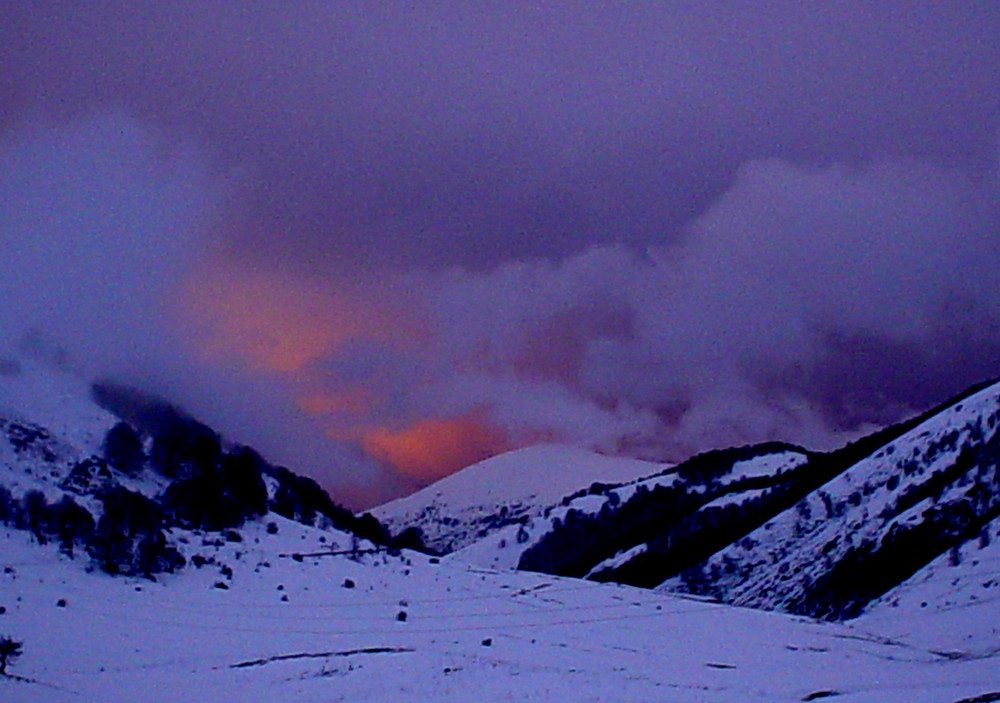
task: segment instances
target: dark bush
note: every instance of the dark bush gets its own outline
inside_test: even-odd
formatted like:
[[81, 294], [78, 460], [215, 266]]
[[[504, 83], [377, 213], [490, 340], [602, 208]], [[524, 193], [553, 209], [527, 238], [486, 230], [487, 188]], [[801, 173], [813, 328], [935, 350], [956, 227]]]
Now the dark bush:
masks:
[[46, 498], [42, 492], [37, 490], [31, 490], [26, 493], [23, 500], [27, 526], [40, 544], [46, 544], [49, 530], [49, 510]]
[[10, 524], [14, 522], [15, 514], [19, 508], [10, 491], [4, 486], [0, 485], [0, 523], [5, 523]]
[[6, 676], [6, 670], [7, 666], [21, 656], [23, 652], [23, 642], [17, 641], [8, 636], [0, 637], [0, 675]]
[[400, 533], [390, 539], [390, 546], [395, 549], [408, 549], [416, 551], [427, 551], [423, 539], [423, 534], [420, 527], [412, 526], [405, 529]]

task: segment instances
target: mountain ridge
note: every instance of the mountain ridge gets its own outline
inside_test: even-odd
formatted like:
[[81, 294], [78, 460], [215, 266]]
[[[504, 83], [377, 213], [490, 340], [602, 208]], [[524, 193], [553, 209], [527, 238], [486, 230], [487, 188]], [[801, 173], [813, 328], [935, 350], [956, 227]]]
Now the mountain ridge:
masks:
[[[967, 703], [1000, 697], [993, 660], [1000, 650], [1000, 550], [995, 519], [985, 533], [938, 556], [847, 624], [715, 603], [704, 597], [594, 582], [657, 550], [649, 539], [587, 567], [590, 580], [513, 570], [520, 556], [562, 528], [661, 495], [687, 496], [694, 515], [787, 489], [818, 455], [790, 445], [773, 444], [708, 452], [693, 462], [617, 483], [594, 481], [550, 502], [537, 515], [505, 525], [441, 559], [394, 544], [377, 544], [324, 518], [322, 501], [282, 468], [263, 465], [252, 450], [231, 445], [175, 408], [151, 425], [118, 432], [118, 446], [107, 438], [125, 420], [86, 403], [76, 408], [42, 399], [43, 414], [0, 403], [0, 487], [0, 531], [0, 633], [23, 643], [23, 655], [0, 679], [0, 697], [13, 703], [43, 700], [245, 701], [374, 699], [389, 703], [468, 700], [469, 691], [496, 700], [544, 698], [549, 701], [792, 701], [839, 697], [851, 703]], [[67, 496], [100, 522], [132, 523], [133, 568], [103, 568], [119, 561], [112, 550], [89, 552], [69, 526], [82, 516], [63, 504], [53, 530], [46, 517]], [[199, 509], [178, 486], [214, 491], [223, 486], [222, 498], [258, 504], [231, 524], [201, 521]], [[937, 460], [959, 451], [976, 399], [966, 401], [960, 425], [947, 424], [931, 439], [940, 444]], [[234, 492], [226, 473], [256, 466], [265, 491]], [[174, 514], [151, 529], [134, 521], [156, 507]], [[878, 445], [921, 439], [921, 427]], [[62, 403], [87, 390], [75, 381]], [[949, 484], [943, 484], [938, 502], [950, 502]], [[136, 436], [145, 459], [135, 464]], [[490, 568], [496, 554], [511, 562]], [[993, 438], [987, 419], [981, 439]], [[865, 443], [853, 452], [873, 454]]]
[[420, 530], [426, 546], [440, 553], [448, 553], [462, 548], [510, 524], [521, 524], [537, 516], [569, 494], [598, 481], [621, 482], [669, 469], [670, 465], [618, 457], [611, 457], [571, 446], [546, 444], [511, 451], [474, 464], [415, 493], [374, 508], [371, 512], [391, 528], [415, 528]]
[[[665, 471], [629, 482], [594, 483], [530, 514], [524, 510], [508, 520], [496, 520], [473, 541], [459, 543], [452, 557], [496, 568], [513, 568], [712, 596], [728, 602], [832, 618], [855, 618], [867, 606], [947, 551], [977, 536], [1000, 512], [1000, 492], [992, 480], [1000, 450], [996, 432], [1000, 383], [991, 379], [974, 385], [930, 409], [829, 452], [809, 452], [796, 446], [773, 443], [706, 452]], [[880, 519], [868, 496], [876, 492], [871, 485], [831, 499], [826, 488], [872, 464], [881, 466], [883, 487], [898, 494], [894, 503], [897, 514], [907, 512], [909, 523], [900, 522], [867, 547], [851, 546], [852, 535], [862, 533], [861, 522]], [[800, 554], [798, 568], [789, 562], [804, 546], [775, 546], [777, 522], [794, 525], [805, 515], [826, 515], [826, 531], [840, 535], [840, 548], [829, 540]], [[825, 570], [790, 590], [788, 571], [803, 570], [806, 564], [825, 564]], [[889, 459], [901, 443], [924, 460], [948, 464], [931, 467]], [[870, 510], [863, 520], [832, 526], [835, 512], [849, 509]], [[881, 566], [875, 556], [887, 538], [897, 541]], [[752, 544], [762, 551], [760, 557], [749, 557], [739, 545]], [[740, 460], [758, 464], [744, 477]], [[868, 573], [867, 581], [854, 575], [864, 562]], [[943, 422], [948, 428], [935, 433], [927, 428]], [[906, 546], [903, 539], [922, 543], [921, 549]], [[942, 506], [925, 506], [941, 498], [945, 494]], [[869, 585], [861, 589], [850, 585], [861, 580]], [[942, 418], [950, 418], [962, 428], [949, 426]], [[760, 585], [740, 586], [741, 578]], [[781, 561], [777, 576], [769, 567]], [[910, 480], [927, 472], [928, 480]]]

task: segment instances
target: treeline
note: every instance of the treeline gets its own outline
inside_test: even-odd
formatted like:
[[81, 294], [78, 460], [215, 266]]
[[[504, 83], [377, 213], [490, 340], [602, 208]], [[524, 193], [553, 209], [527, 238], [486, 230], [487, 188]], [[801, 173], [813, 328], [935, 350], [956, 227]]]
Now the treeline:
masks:
[[[40, 491], [32, 490], [19, 498], [0, 485], [0, 523], [30, 531], [40, 543], [58, 542], [63, 553], [72, 558], [82, 549], [106, 573], [148, 576], [182, 567], [186, 560], [169, 540], [170, 527], [212, 531], [240, 528], [245, 522], [271, 512], [304, 524], [346, 531], [388, 548], [423, 549], [422, 534], [414, 527], [394, 536], [370, 514], [358, 516], [336, 503], [315, 481], [269, 463], [248, 446], [226, 446], [217, 432], [163, 401], [122, 386], [102, 382], [92, 387], [94, 400], [121, 419], [104, 436], [100, 456], [87, 458], [73, 467], [59, 486], [66, 492], [53, 503]], [[149, 469], [170, 480], [165, 489], [152, 499], [121, 484], [138, 477]], [[48, 435], [28, 436], [26, 426], [11, 424], [4, 434], [18, 452]], [[69, 494], [93, 497], [99, 505], [96, 517]], [[35, 435], [46, 431], [35, 428]]]
[[[749, 597], [744, 590], [737, 600], [743, 605], [781, 604], [788, 611], [832, 620], [856, 617], [870, 603], [951, 549], [952, 559], [958, 561], [962, 543], [978, 536], [983, 547], [990, 539], [988, 524], [1000, 515], [1000, 437], [988, 434], [1000, 421], [1000, 410], [971, 419], [962, 427], [952, 427], [908, 449], [906, 455], [892, 456], [899, 450], [888, 444], [934, 415], [954, 405], [960, 412], [962, 399], [985, 387], [980, 383], [954, 399], [918, 417], [880, 431], [830, 454], [818, 455], [810, 463], [818, 477], [832, 477], [871, 455], [893, 464], [894, 472], [859, 483], [838, 498], [821, 489], [815, 491], [815, 500], [796, 502], [795, 538], [828, 521], [844, 520], [842, 530], [826, 543], [815, 547], [812, 563], [821, 565], [816, 575], [805, 576], [803, 562], [779, 563], [777, 581], [756, 589]], [[751, 556], [743, 558], [739, 550], [727, 552], [723, 557], [704, 561], [680, 573], [683, 587], [690, 592], [728, 601], [741, 584], [758, 579], [762, 556], [752, 551], [755, 545], [745, 538]], [[861, 513], [875, 491], [882, 491], [877, 512], [866, 519], [878, 522], [877, 536], [859, 540], [844, 518]], [[771, 556], [787, 554], [794, 546], [773, 545]]]
[[[984, 456], [997, 451], [991, 445], [965, 448], [954, 464], [902, 495], [897, 504], [886, 507], [895, 515], [926, 498], [936, 498], [954, 481], [967, 475], [972, 467], [976, 467], [977, 486], [959, 507], [936, 509], [925, 516], [941, 534], [932, 540], [926, 527], [900, 528], [877, 549], [860, 545], [852, 549], [851, 556], [810, 588], [809, 593], [796, 607], [796, 612], [825, 617], [852, 617], [860, 608], [909, 576], [932, 559], [980, 529], [981, 518], [972, 519], [967, 506], [981, 504], [987, 485], [981, 478], [988, 463]], [[672, 548], [660, 549], [665, 540], [656, 537], [647, 553], [609, 578], [623, 582], [654, 581], [662, 574], [681, 575], [688, 591], [718, 597], [722, 595], [714, 586], [720, 575], [711, 573], [708, 560], [714, 554], [752, 532], [779, 513], [790, 508], [810, 509], [802, 499], [862, 460], [869, 457], [930, 418], [955, 405], [996, 382], [988, 381], [976, 384], [931, 409], [909, 419], [884, 428], [831, 452], [810, 454], [808, 461], [795, 469], [789, 481], [762, 500], [756, 500], [725, 515], [708, 516], [703, 525], [690, 531], [695, 541], [669, 543]], [[942, 451], [954, 448], [959, 434], [954, 431], [927, 445], [922, 461], [910, 460], [904, 463], [903, 475], [919, 472]], [[861, 505], [873, 487], [864, 485], [840, 502], [833, 501], [820, 490], [827, 519], [841, 516], [849, 507]], [[973, 442], [983, 439], [983, 428], [977, 424], [970, 430]], [[890, 477], [888, 488], [894, 491], [901, 477]], [[738, 569], [738, 565], [727, 562], [722, 569]], [[981, 508], [976, 515], [989, 514]], [[883, 514], [878, 517], [886, 519], [893, 515]], [[987, 424], [996, 425], [992, 416]]]
[[777, 487], [745, 496], [736, 495], [737, 499], [720, 506], [705, 505], [699, 509], [677, 517], [668, 528], [650, 536], [646, 543], [647, 549], [621, 565], [594, 574], [591, 579], [603, 582], [611, 581], [650, 588], [656, 587], [672, 576], [684, 573], [733, 542], [743, 537], [789, 504], [791, 496], [798, 493], [795, 481], [787, 481]]
[[[599, 494], [607, 497], [599, 512], [587, 514], [573, 508], [540, 540], [522, 554], [518, 568], [567, 576], [585, 576], [600, 563], [620, 552], [641, 544], [647, 544], [647, 550], [624, 564], [595, 573], [591, 578], [652, 588], [685, 568], [702, 560], [752, 529], [792, 501], [805, 475], [799, 468], [768, 476], [756, 476], [724, 482], [736, 463], [766, 455], [788, 451], [805, 452], [797, 447], [781, 443], [766, 444], [706, 452], [671, 470], [684, 480], [651, 488], [641, 482], [627, 501], [620, 501], [615, 487], [598, 484], [579, 494]], [[752, 489], [767, 489], [763, 495], [734, 506], [702, 509], [709, 503], [722, 496], [742, 493]]]
[[[930, 475], [926, 481], [900, 496], [899, 503], [911, 507], [926, 499], [932, 504], [922, 511], [920, 522], [895, 522], [879, 541], [867, 540], [853, 546], [817, 580], [808, 584], [801, 595], [787, 606], [789, 611], [823, 618], [846, 619], [858, 616], [866, 605], [908, 578], [939, 556], [978, 536], [984, 543], [989, 541], [988, 523], [1000, 516], [1000, 493], [996, 490], [1000, 479], [1000, 439], [995, 434], [988, 442], [964, 445], [952, 464]], [[899, 515], [906, 510], [896, 507], [880, 517], [887, 518]], [[953, 498], [941, 500], [946, 489]], [[962, 489], [957, 495], [953, 490], [956, 486]]]
[[[628, 501], [619, 502], [612, 486], [596, 484], [563, 502], [568, 505], [576, 497], [590, 493], [609, 497], [598, 513], [588, 515], [572, 509], [553, 529], [521, 556], [518, 568], [568, 576], [585, 576], [602, 561], [642, 543], [647, 548], [624, 563], [594, 573], [590, 578], [652, 588], [673, 576], [682, 575], [685, 587], [694, 593], [713, 594], [712, 579], [707, 562], [711, 556], [745, 536], [843, 472], [934, 415], [989, 385], [982, 382], [931, 410], [826, 453], [808, 453], [796, 446], [776, 442], [705, 452], [664, 473], [675, 473], [685, 481], [648, 490], [642, 486]], [[753, 477], [722, 483], [737, 462], [784, 451], [805, 452], [808, 460], [783, 474]], [[718, 507], [704, 507], [722, 495], [735, 495], [753, 489], [761, 489], [759, 494]], [[831, 506], [827, 513], [836, 514], [842, 506]], [[861, 494], [850, 499], [860, 502]]]
[[[283, 467], [271, 465], [252, 449], [240, 446], [225, 451], [219, 434], [166, 402], [131, 388], [106, 382], [93, 385], [92, 392], [96, 402], [122, 419], [109, 433], [104, 444], [104, 454], [109, 464], [128, 474], [146, 465], [173, 481], [162, 498], [162, 505], [178, 524], [189, 527], [215, 530], [238, 526], [246, 519], [270, 511], [305, 524], [319, 524], [350, 532], [376, 543], [389, 546], [419, 547], [418, 532], [410, 530], [396, 538], [370, 514], [358, 516], [338, 504], [312, 479], [298, 475]], [[269, 500], [264, 477], [272, 479], [277, 487]], [[143, 445], [150, 445], [148, 458], [143, 452]]]
[[51, 504], [39, 490], [28, 491], [21, 499], [14, 498], [7, 488], [0, 486], [0, 522], [15, 528], [31, 531], [39, 543], [57, 542], [62, 553], [73, 559], [80, 549], [87, 554], [108, 574], [143, 575], [147, 577], [184, 566], [185, 558], [169, 542], [165, 529], [169, 525], [165, 513], [156, 502], [139, 493], [117, 486], [102, 488], [95, 496], [102, 505], [101, 516], [96, 522], [90, 512], [66, 494]]
[[611, 492], [598, 513], [590, 514], [571, 508], [562, 519], [555, 519], [551, 530], [540, 540], [521, 554], [518, 569], [572, 577], [583, 577], [600, 562], [619, 552], [645, 542], [653, 535], [668, 530], [678, 516], [689, 514], [705, 503], [703, 495], [688, 492], [684, 485], [659, 485], [651, 489], [640, 483], [631, 499], [623, 503], [617, 501], [617, 493]]

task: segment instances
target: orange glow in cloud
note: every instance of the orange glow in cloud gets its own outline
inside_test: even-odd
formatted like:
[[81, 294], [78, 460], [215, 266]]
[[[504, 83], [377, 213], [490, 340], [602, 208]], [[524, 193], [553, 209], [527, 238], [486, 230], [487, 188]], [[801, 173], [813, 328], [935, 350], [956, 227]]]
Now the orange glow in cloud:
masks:
[[421, 420], [400, 431], [391, 431], [381, 427], [366, 433], [362, 440], [363, 447], [375, 458], [388, 464], [409, 477], [428, 482], [435, 481], [471, 464], [512, 448], [505, 434], [482, 417], [481, 413], [471, 413], [457, 418]]
[[398, 294], [392, 304], [377, 295], [343, 286], [335, 288], [330, 281], [283, 275], [228, 263], [207, 267], [188, 283], [181, 303], [186, 318], [194, 323], [200, 350], [209, 360], [241, 359], [251, 370], [272, 373], [289, 378], [296, 407], [325, 424], [327, 436], [336, 440], [357, 441], [377, 461], [412, 479], [427, 483], [439, 479], [468, 465], [513, 448], [506, 434], [490, 422], [481, 411], [452, 418], [419, 420], [401, 430], [372, 424], [386, 413], [378, 386], [351, 384], [330, 391], [330, 378], [320, 378], [321, 369], [310, 363], [324, 359], [352, 340], [377, 340], [417, 352], [420, 345], [419, 318], [401, 313]]
[[339, 392], [324, 392], [309, 394], [300, 397], [295, 401], [298, 407], [311, 415], [320, 416], [342, 413], [363, 414], [372, 408], [375, 402], [375, 395], [370, 388], [356, 387]]
[[207, 357], [238, 355], [255, 367], [281, 373], [293, 373], [301, 370], [314, 360], [322, 358], [350, 340], [361, 338], [402, 341], [413, 335], [413, 325], [385, 302], [344, 289], [337, 290], [330, 280], [278, 274], [231, 264], [215, 264], [204, 268], [200, 275], [193, 277], [186, 288], [182, 304], [188, 317], [194, 320], [200, 332], [201, 349]]

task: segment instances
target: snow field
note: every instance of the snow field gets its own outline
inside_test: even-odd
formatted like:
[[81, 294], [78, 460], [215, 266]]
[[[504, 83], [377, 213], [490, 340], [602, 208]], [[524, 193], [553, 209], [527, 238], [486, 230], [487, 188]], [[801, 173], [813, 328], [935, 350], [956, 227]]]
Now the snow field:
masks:
[[[366, 699], [384, 701], [538, 700], [543, 701], [796, 701], [821, 691], [837, 691], [841, 701], [955, 701], [999, 688], [992, 661], [956, 661], [847, 627], [616, 586], [524, 573], [493, 571], [446, 562], [434, 563], [424, 555], [307, 556], [320, 551], [349, 548], [350, 539], [269, 516], [280, 528], [275, 536], [254, 522], [242, 529], [243, 542], [218, 543], [215, 535], [187, 535], [186, 553], [213, 557], [216, 563], [161, 577], [158, 582], [86, 573], [84, 560], [67, 561], [50, 546], [38, 547], [26, 533], [3, 530], [0, 630], [24, 641], [24, 654], [10, 672], [35, 682], [0, 679], [0, 697], [5, 701], [329, 701]], [[232, 569], [231, 580], [221, 574], [223, 564]]]

